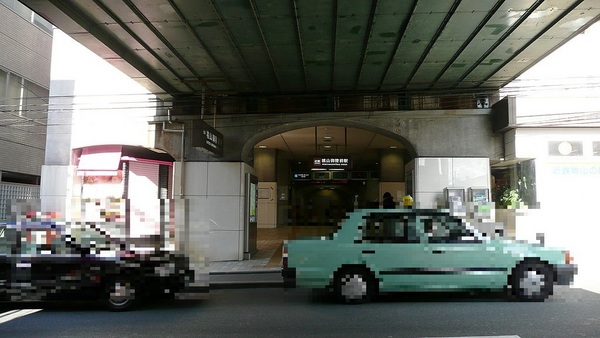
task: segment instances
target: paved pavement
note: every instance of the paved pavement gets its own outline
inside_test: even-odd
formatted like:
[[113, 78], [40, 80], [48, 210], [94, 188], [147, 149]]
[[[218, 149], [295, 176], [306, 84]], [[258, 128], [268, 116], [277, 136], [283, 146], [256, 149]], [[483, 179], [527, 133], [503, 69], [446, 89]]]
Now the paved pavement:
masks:
[[272, 229], [258, 228], [257, 252], [249, 260], [235, 261], [210, 262], [209, 266], [210, 276], [210, 285], [211, 289], [230, 288], [253, 287], [281, 287], [283, 282], [280, 272], [283, 241], [287, 239], [292, 239], [309, 236], [323, 236], [328, 234], [335, 228], [324, 226], [283, 226]]

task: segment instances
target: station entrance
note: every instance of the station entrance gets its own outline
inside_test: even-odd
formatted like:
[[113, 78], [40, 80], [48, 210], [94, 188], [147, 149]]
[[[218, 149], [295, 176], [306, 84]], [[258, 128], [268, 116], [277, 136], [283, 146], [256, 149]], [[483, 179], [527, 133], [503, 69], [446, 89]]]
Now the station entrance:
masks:
[[404, 173], [404, 164], [411, 160], [410, 153], [406, 147], [407, 142], [396, 135], [384, 135], [376, 130], [334, 125], [323, 125], [289, 130], [266, 138], [256, 143], [254, 150], [254, 166], [259, 182], [258, 200], [259, 206], [258, 228], [276, 228], [282, 226], [336, 226], [348, 211], [358, 208], [380, 208], [383, 193], [390, 192], [396, 201], [400, 201], [405, 192]]

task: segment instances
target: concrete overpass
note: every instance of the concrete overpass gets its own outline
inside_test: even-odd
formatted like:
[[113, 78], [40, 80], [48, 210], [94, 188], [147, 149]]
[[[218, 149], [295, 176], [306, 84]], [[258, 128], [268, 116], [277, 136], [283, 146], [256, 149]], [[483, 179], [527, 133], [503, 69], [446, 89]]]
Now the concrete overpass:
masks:
[[[394, 152], [395, 171], [402, 173], [403, 164], [417, 156], [485, 156], [493, 162], [503, 157], [503, 134], [492, 128], [492, 105], [499, 100], [497, 91], [547, 55], [600, 19], [600, 4], [594, 0], [418, 0], [328, 1], [306, 0], [228, 0], [224, 1], [140, 0], [107, 1], [23, 0], [26, 5], [156, 94], [163, 101], [154, 118], [158, 147], [165, 148], [182, 163], [177, 172], [176, 192], [196, 206], [189, 216], [210, 223], [211, 243], [221, 243], [212, 256], [218, 259], [242, 259], [244, 228], [245, 173], [254, 173], [276, 191], [288, 192], [293, 181], [280, 178], [282, 171], [290, 171], [290, 161], [306, 161], [313, 155], [326, 154], [327, 146], [336, 145], [336, 154], [352, 154], [354, 161], [365, 163], [366, 171], [383, 171], [384, 153]], [[365, 144], [347, 135], [365, 131], [386, 137], [386, 142]], [[344, 130], [327, 141], [318, 127], [340, 127]], [[206, 147], [206, 132], [220, 139], [220, 151]], [[377, 195], [386, 182], [403, 183], [400, 173], [381, 180]], [[71, 164], [67, 156], [52, 163], [63, 168]], [[294, 153], [295, 142], [304, 142], [306, 150]], [[268, 165], [258, 165], [256, 154]], [[303, 135], [285, 133], [302, 130]]]
[[207, 1], [157, 0], [147, 1], [23, 0], [25, 4], [62, 30], [157, 94], [176, 96], [226, 94], [230, 97], [250, 97], [280, 95], [336, 95], [369, 93], [418, 94], [478, 93], [502, 87], [545, 56], [596, 21], [600, 14], [600, 6], [596, 0], [371, 0], [320, 1], [316, 0], [241, 0]]

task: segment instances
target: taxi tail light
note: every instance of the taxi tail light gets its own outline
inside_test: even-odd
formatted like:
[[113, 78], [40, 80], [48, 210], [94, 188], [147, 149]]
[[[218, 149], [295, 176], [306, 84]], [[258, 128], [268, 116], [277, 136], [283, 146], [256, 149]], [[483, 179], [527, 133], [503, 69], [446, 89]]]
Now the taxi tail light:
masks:
[[571, 264], [574, 262], [573, 255], [572, 257], [569, 251], [564, 251], [565, 257], [565, 263], [567, 264]]
[[287, 241], [285, 241], [282, 247], [282, 266], [283, 268], [287, 268], [288, 266], [288, 254]]
[[123, 251], [119, 251], [119, 257], [126, 258], [134, 258], [136, 256], [135, 253], [130, 251], [126, 251], [122, 250]]

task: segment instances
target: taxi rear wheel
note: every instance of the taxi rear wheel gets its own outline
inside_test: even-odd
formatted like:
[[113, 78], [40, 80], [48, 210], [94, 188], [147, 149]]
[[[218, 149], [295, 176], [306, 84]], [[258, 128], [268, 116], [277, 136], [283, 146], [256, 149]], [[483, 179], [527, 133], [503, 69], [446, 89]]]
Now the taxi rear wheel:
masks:
[[530, 262], [523, 262], [516, 266], [513, 270], [511, 286], [512, 286], [513, 293], [520, 301], [542, 301], [549, 297], [553, 291], [553, 273], [551, 268], [546, 264], [536, 261]]
[[367, 302], [371, 300], [376, 296], [377, 292], [376, 280], [369, 272], [366, 268], [360, 267], [347, 267], [339, 270], [336, 275], [335, 280], [334, 290], [337, 297], [340, 301], [349, 304], [358, 304]]

